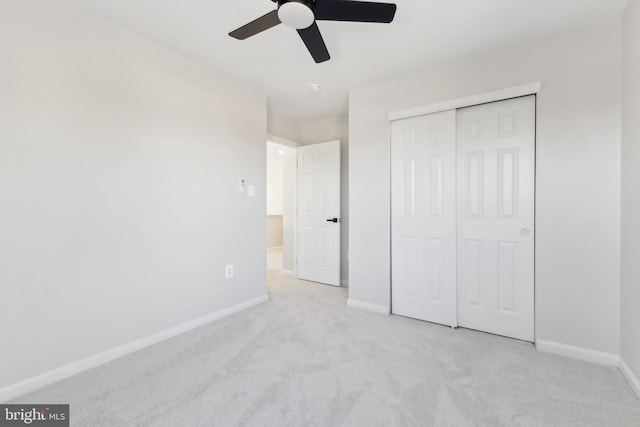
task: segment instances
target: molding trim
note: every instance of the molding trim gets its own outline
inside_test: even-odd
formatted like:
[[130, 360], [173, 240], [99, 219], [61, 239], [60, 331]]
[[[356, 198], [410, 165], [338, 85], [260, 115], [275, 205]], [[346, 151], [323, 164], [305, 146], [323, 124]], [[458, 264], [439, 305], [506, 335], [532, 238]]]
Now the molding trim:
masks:
[[619, 364], [619, 368], [625, 378], [640, 400], [640, 381], [631, 370], [624, 360], [620, 357]]
[[298, 142], [294, 141], [271, 134], [267, 134], [267, 141], [291, 147], [296, 148], [300, 145]]
[[393, 121], [413, 117], [445, 111], [498, 101], [529, 95], [536, 94], [541, 91], [542, 83], [540, 81], [532, 83], [477, 94], [466, 97], [454, 99], [438, 103], [392, 112], [389, 113], [389, 121]]
[[267, 251], [283, 250], [283, 246], [273, 246], [271, 247], [267, 247]]
[[282, 274], [288, 276], [292, 276], [293, 278], [294, 274], [293, 270], [282, 270]]
[[620, 359], [618, 355], [609, 353], [601, 352], [581, 347], [578, 347], [551, 341], [540, 340], [536, 340], [535, 344], [538, 351], [545, 352], [577, 359], [589, 362], [612, 367], [618, 367]]
[[51, 384], [109, 362], [139, 350], [210, 323], [254, 306], [269, 301], [269, 295], [264, 295], [204, 316], [126, 344], [89, 357], [27, 379], [0, 389], [0, 402], [5, 402], [25, 394], [39, 389]]
[[386, 306], [379, 305], [373, 304], [368, 303], [352, 299], [347, 299], [347, 306], [373, 312], [384, 315], [390, 315], [390, 308]]

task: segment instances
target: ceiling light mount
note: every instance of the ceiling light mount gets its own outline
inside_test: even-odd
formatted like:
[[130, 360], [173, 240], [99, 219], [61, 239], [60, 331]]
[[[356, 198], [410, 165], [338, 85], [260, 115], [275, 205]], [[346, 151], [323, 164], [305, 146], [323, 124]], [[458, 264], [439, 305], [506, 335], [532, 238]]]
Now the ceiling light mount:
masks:
[[312, 2], [306, 0], [278, 0], [278, 17], [282, 23], [289, 27], [296, 29], [304, 29], [309, 27], [314, 23], [315, 19]]
[[316, 95], [320, 93], [322, 89], [322, 87], [318, 84], [311, 84], [309, 87], [309, 91], [311, 95]]

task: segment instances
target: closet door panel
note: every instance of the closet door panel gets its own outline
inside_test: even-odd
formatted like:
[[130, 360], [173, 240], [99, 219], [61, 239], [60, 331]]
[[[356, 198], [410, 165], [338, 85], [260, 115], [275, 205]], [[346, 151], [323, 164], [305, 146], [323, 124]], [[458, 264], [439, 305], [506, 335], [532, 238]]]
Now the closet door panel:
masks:
[[456, 326], [456, 252], [455, 145], [455, 110], [392, 122], [392, 313], [451, 326]]
[[534, 341], [534, 183], [535, 151], [535, 95], [461, 109], [457, 112], [457, 224], [458, 322], [460, 326], [529, 341]]

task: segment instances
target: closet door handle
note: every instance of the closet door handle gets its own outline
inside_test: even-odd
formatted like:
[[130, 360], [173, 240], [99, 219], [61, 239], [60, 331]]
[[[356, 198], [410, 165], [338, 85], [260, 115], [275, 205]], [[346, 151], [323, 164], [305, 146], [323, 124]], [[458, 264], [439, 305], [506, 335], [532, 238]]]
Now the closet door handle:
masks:
[[339, 218], [331, 218], [326, 220], [328, 222], [330, 222], [336, 223], [340, 222], [340, 220]]

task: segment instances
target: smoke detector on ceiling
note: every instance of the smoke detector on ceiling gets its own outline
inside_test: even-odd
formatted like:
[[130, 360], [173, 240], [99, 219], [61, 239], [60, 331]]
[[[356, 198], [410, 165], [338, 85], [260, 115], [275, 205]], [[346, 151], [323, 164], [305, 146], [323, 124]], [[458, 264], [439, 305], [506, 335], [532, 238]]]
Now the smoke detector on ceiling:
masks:
[[319, 84], [312, 84], [309, 86], [309, 90], [310, 94], [315, 95], [319, 94], [320, 93], [322, 88], [321, 87]]

